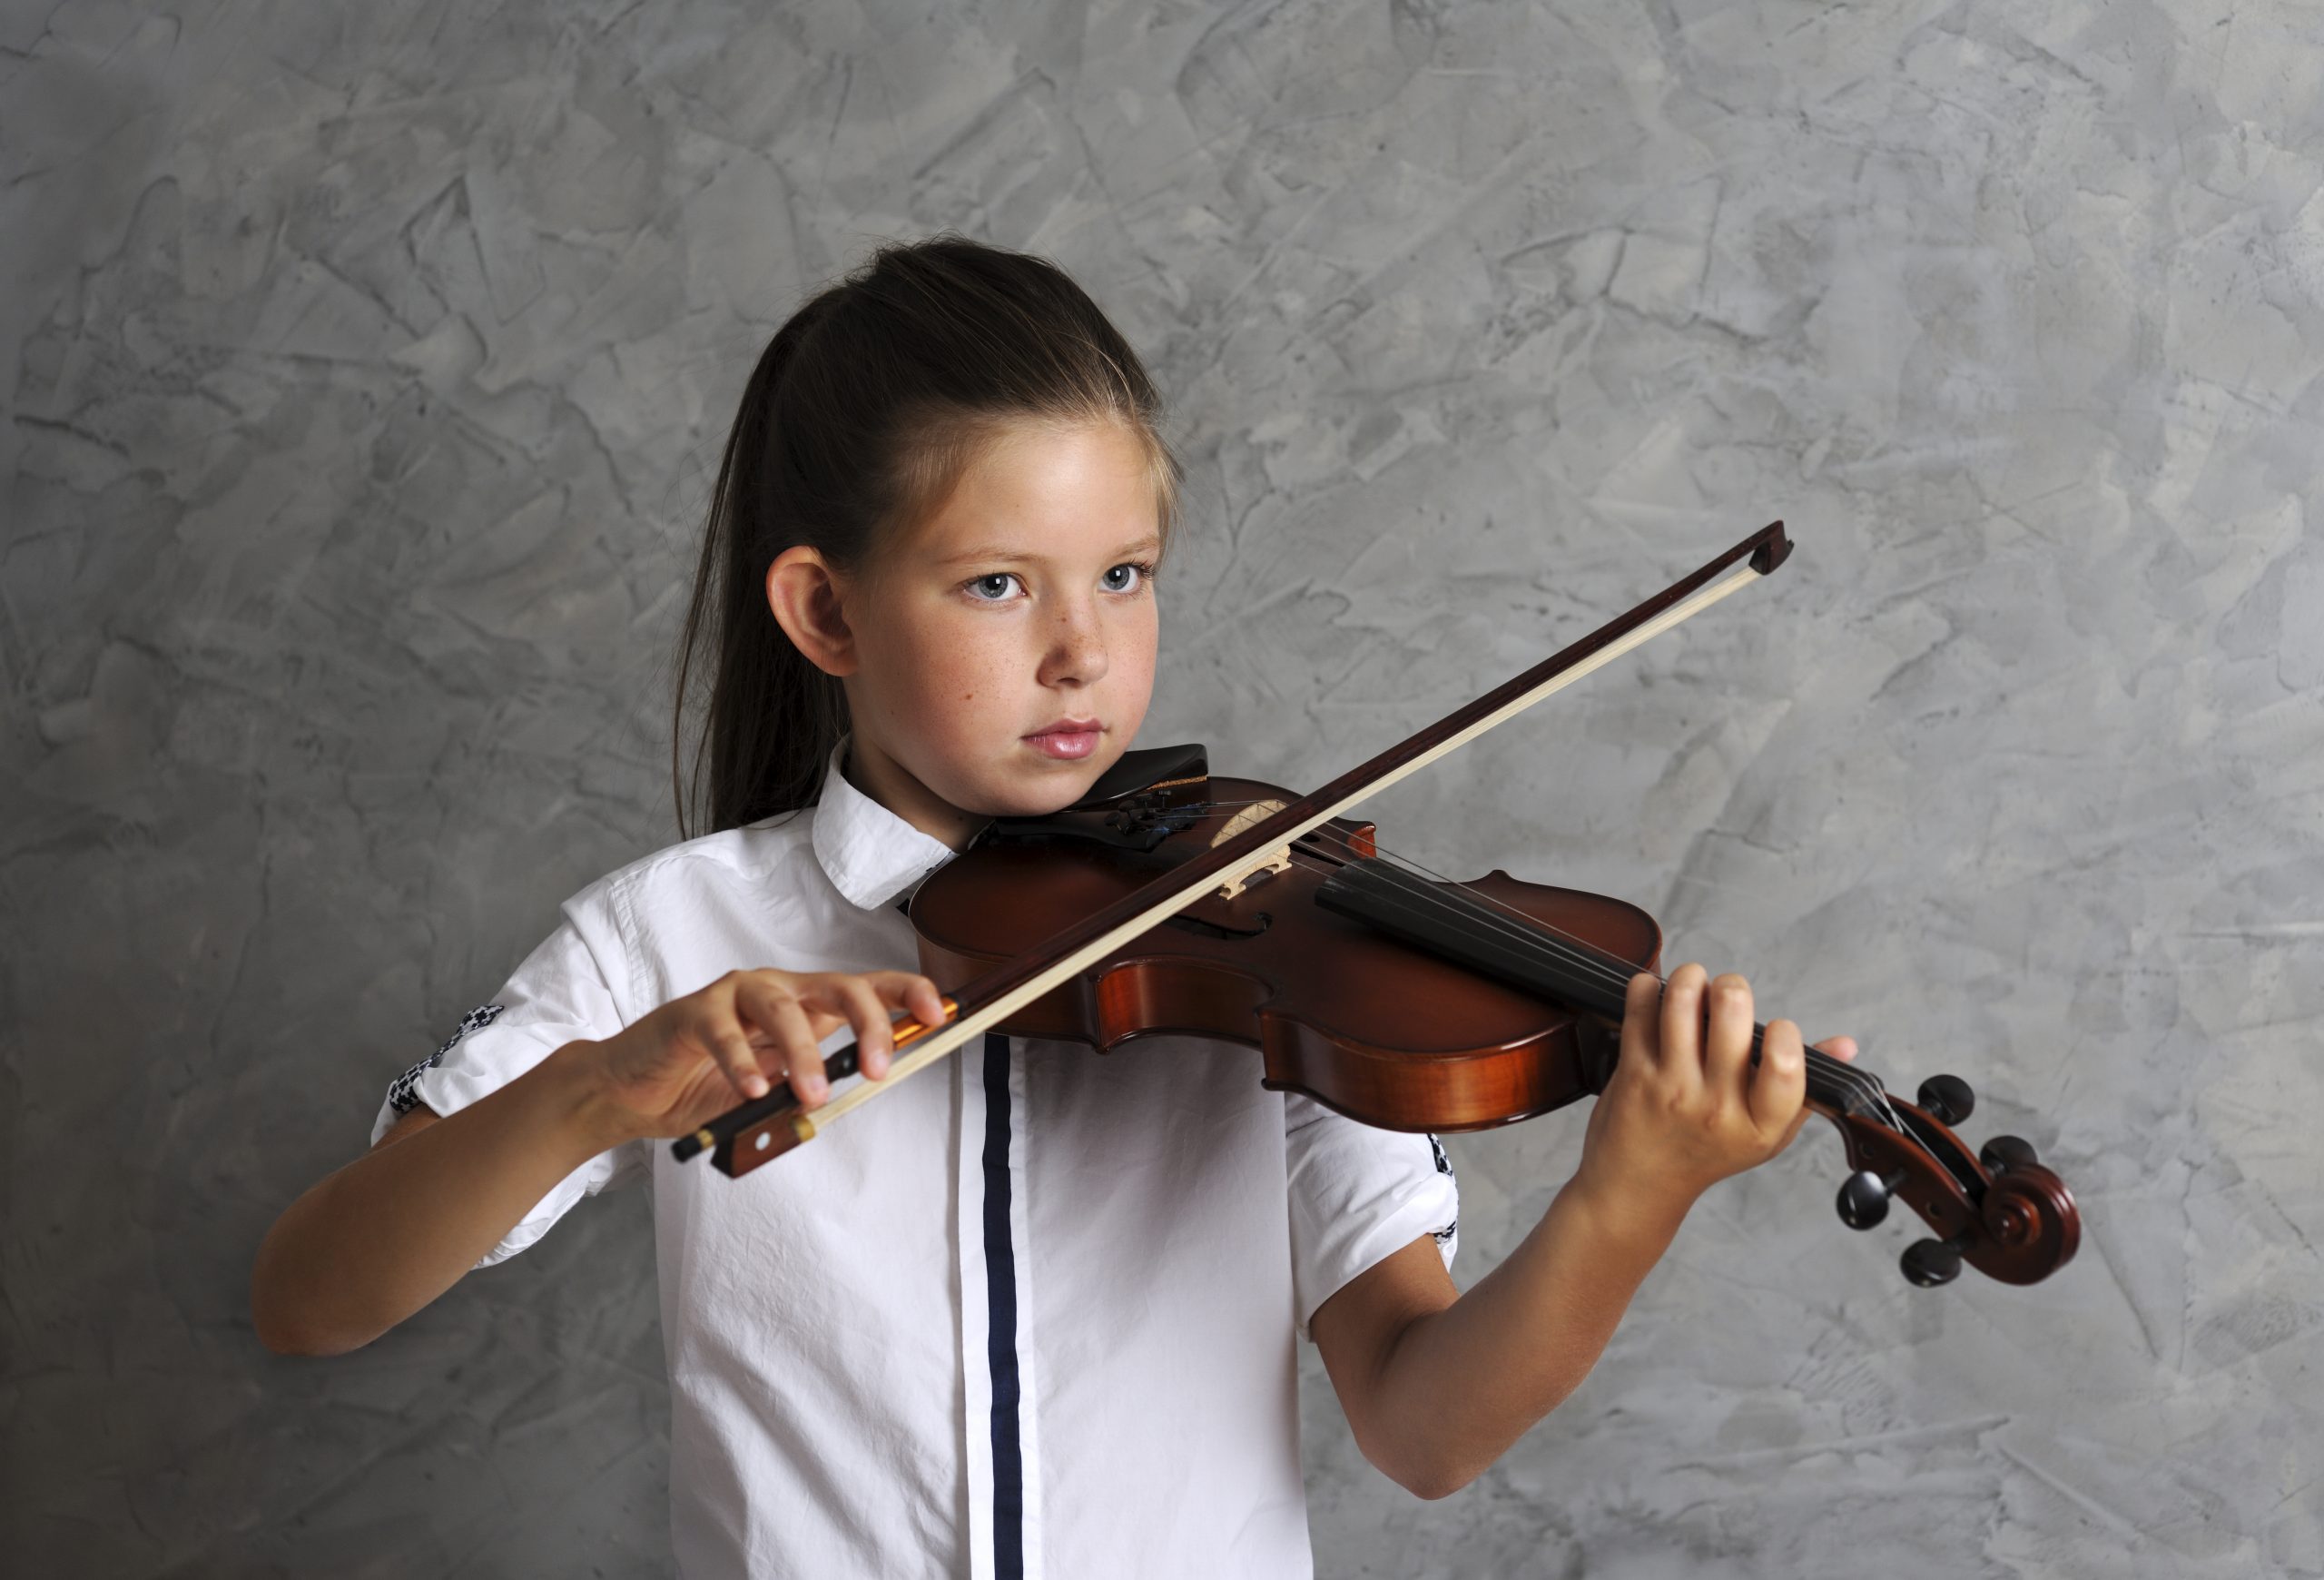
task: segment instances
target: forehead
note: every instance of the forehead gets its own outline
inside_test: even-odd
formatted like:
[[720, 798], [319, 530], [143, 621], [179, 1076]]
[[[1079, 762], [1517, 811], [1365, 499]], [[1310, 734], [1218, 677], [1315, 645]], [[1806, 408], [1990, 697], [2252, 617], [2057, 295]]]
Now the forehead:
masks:
[[913, 534], [913, 547], [923, 555], [951, 558], [1114, 550], [1156, 531], [1159, 504], [1146, 449], [1134, 433], [1117, 422], [1061, 426], [1018, 421], [1003, 429], [965, 469], [952, 489]]

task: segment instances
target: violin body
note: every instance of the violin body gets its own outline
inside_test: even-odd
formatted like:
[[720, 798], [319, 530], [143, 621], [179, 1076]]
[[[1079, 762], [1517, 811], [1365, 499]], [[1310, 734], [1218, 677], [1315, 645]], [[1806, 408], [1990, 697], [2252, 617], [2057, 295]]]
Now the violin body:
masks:
[[[1144, 1035], [1177, 1032], [1237, 1042], [1257, 1048], [1265, 1086], [1308, 1094], [1350, 1119], [1383, 1129], [1445, 1132], [1489, 1128], [1536, 1116], [1601, 1090], [1615, 1056], [1615, 1025], [1590, 1011], [1522, 992], [1335, 913], [1316, 903], [1329, 867], [1300, 863], [1262, 875], [1230, 898], [1213, 893], [1000, 1022], [1008, 1034], [1077, 1041], [1105, 1052]], [[1206, 783], [1218, 805], [1196, 813], [1147, 853], [1069, 839], [990, 838], [970, 846], [921, 885], [911, 904], [922, 971], [950, 993], [1212, 845], [1244, 807], [1287, 800], [1292, 793], [1258, 781], [1216, 775]], [[1569, 935], [1587, 938], [1639, 971], [1657, 969], [1661, 933], [1649, 914], [1616, 898], [1520, 881], [1498, 871], [1463, 886]], [[1375, 854], [1373, 824], [1335, 818], [1325, 844], [1367, 857]]]
[[[1465, 884], [1433, 878], [1383, 855], [1373, 823], [1336, 816], [1279, 852], [1275, 863], [1210, 890], [995, 1022], [1007, 1034], [1078, 1041], [1102, 1053], [1143, 1036], [1177, 1032], [1239, 1042], [1258, 1050], [1264, 1086], [1308, 1095], [1350, 1119], [1383, 1129], [1450, 1133], [1517, 1122], [1602, 1091], [1615, 1063], [1626, 982], [1638, 972], [1659, 972], [1661, 933], [1649, 913], [1616, 898], [1518, 880], [1501, 870]], [[1129, 752], [1076, 805], [1047, 817], [996, 818], [970, 846], [925, 880], [910, 902], [921, 969], [950, 995], [1094, 915], [1118, 907], [1284, 806], [1288, 793], [1265, 782], [1209, 775], [1203, 747], [1185, 746]], [[1888, 1093], [1875, 1076], [1810, 1051], [1807, 1103], [1839, 1128], [1853, 1170], [1837, 1203], [1844, 1222], [1868, 1229], [1900, 1200], [1941, 1235], [1907, 1249], [1904, 1270], [1915, 1283], [1948, 1283], [1964, 1260], [2002, 1282], [2037, 1282], [2074, 1253], [2079, 1213], [2063, 1183], [2017, 1138], [2000, 1137], [1974, 1155], [1950, 1127], [1974, 1106], [1967, 1084], [1945, 1076], [1924, 1084], [1917, 1105]]]

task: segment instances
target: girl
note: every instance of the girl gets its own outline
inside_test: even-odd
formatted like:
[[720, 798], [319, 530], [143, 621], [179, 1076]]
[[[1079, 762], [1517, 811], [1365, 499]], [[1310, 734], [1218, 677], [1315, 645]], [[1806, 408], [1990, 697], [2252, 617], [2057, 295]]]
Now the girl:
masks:
[[1246, 1047], [1158, 1035], [1102, 1058], [1074, 1045], [990, 1035], [744, 1181], [674, 1162], [664, 1141], [785, 1079], [810, 1109], [828, 1100], [822, 1053], [852, 1034], [870, 1081], [886, 1073], [891, 1014], [942, 1018], [903, 908], [915, 884], [999, 815], [1047, 813], [1074, 801], [1130, 746], [1147, 707], [1157, 649], [1156, 568], [1173, 528], [1178, 476], [1140, 360], [1081, 290], [1045, 261], [949, 236], [885, 248], [781, 328], [751, 378], [725, 450], [680, 658], [681, 721], [694, 656], [709, 652], [707, 834], [688, 840], [684, 792], [678, 843], [597, 880], [564, 903], [561, 924], [438, 1050], [390, 1085], [366, 1154], [311, 1188], [273, 1226], [253, 1269], [256, 1330], [279, 1352], [336, 1355], [372, 1340], [460, 1279], [530, 1245], [582, 1197], [650, 1171], [672, 1410], [674, 1550], [688, 1575], [1306, 1575], [1311, 1565], [1296, 1432], [1296, 1337], [1312, 1337], [1364, 1454], [1413, 1493], [1437, 1498], [1466, 1484], [1579, 1383], [1699, 1193], [1781, 1150], [1802, 1121], [1803, 1052], [1794, 1025], [1772, 1022], [1754, 1068], [1748, 986], [1691, 966], [1631, 982], [1615, 1076], [1590, 1112], [1581, 1164], [1524, 1243], [1464, 1296], [1452, 1286], [1455, 1182], [1433, 1138], [1373, 1130], [1258, 1084]]

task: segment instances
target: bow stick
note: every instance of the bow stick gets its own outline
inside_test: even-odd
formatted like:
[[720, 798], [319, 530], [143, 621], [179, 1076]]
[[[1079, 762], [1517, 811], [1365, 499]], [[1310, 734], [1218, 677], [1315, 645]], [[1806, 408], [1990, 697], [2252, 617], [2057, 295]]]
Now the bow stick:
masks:
[[[812, 1111], [799, 1109], [786, 1084], [728, 1111], [672, 1144], [678, 1161], [709, 1150], [722, 1170], [735, 1177], [819, 1134], [832, 1123], [1217, 888], [1238, 886], [1259, 870], [1287, 864], [1290, 845], [1324, 823], [1781, 566], [1793, 548], [1777, 519], [1692, 573], [1555, 654], [1319, 788], [1275, 811], [1053, 937], [1044, 947], [996, 967], [943, 1001], [949, 1019], [938, 1028], [900, 1020], [892, 1030], [897, 1050], [883, 1081], [858, 1082]], [[835, 1082], [860, 1068], [853, 1042], [825, 1058], [826, 1074]]]

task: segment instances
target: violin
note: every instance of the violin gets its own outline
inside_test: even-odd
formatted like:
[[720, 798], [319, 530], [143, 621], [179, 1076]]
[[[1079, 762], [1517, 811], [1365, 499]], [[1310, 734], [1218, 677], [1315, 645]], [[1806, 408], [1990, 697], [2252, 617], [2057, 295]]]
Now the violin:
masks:
[[[846, 1090], [810, 1113], [782, 1085], [673, 1143], [681, 1161], [706, 1150], [723, 1172], [737, 1177], [817, 1135], [842, 1114], [981, 1032], [1076, 1041], [1103, 1052], [1144, 1035], [1181, 1032], [1256, 1047], [1265, 1087], [1305, 1094], [1356, 1121], [1393, 1130], [1452, 1133], [1518, 1122], [1602, 1091], [1612, 1071], [1629, 978], [1658, 968], [1661, 932], [1646, 911], [1608, 896], [1519, 880], [1502, 871], [1457, 883], [1382, 849], [1374, 824], [1342, 815], [1349, 806], [1781, 564], [1791, 548], [1779, 520], [1596, 632], [1310, 795], [1209, 772], [1206, 749], [1192, 744], [1127, 752], [1075, 805], [1047, 815], [994, 818], [967, 848], [921, 883], [909, 903], [921, 967], [943, 992], [946, 1021], [934, 1028], [899, 1019], [889, 1077]], [[2079, 1240], [2079, 1212], [2068, 1189], [2021, 1138], [1996, 1135], [1974, 1153], [1953, 1130], [1974, 1111], [1973, 1090], [1956, 1075], [1932, 1076], [1907, 1102], [1861, 1066], [1808, 1049], [1806, 1104], [1840, 1130], [1851, 1171], [1838, 1189], [1838, 1214], [1851, 1229], [1871, 1229], [1902, 1200], [1934, 1232], [1902, 1253], [1905, 1276], [1924, 1288], [1952, 1282], [1964, 1262], [2004, 1283], [2035, 1283], [2072, 1259]], [[852, 1043], [825, 1059], [833, 1082], [858, 1071]]]

